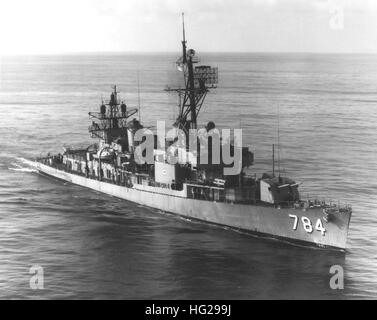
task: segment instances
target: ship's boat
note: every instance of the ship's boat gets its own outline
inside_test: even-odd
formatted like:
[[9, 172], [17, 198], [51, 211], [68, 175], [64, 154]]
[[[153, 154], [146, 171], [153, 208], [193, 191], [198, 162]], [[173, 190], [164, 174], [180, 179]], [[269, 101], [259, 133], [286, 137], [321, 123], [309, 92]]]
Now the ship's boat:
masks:
[[133, 116], [138, 112], [138, 108], [130, 108], [118, 98], [119, 93], [115, 85], [107, 104], [103, 100], [97, 112], [89, 112], [91, 123], [89, 130], [93, 138], [98, 139], [98, 143], [84, 148], [75, 149], [69, 148], [64, 149], [62, 154], [38, 158], [35, 164], [40, 173], [60, 179], [127, 200], [193, 219], [252, 233], [317, 246], [345, 249], [352, 208], [347, 205], [343, 206], [314, 199], [301, 200], [299, 189], [299, 183], [274, 171], [274, 159], [272, 173], [265, 173], [260, 177], [249, 173], [254, 161], [254, 155], [248, 148], [238, 144], [238, 140], [234, 132], [234, 138], [218, 129], [214, 121], [209, 121], [205, 128], [198, 128], [197, 120], [207, 94], [212, 89], [216, 89], [218, 82], [218, 69], [207, 65], [200, 66], [198, 58], [195, 51], [186, 47], [185, 32], [183, 28], [182, 55], [176, 62], [178, 69], [183, 75], [185, 88], [169, 88], [165, 91], [177, 93], [180, 98], [177, 118], [168, 134], [154, 133]]

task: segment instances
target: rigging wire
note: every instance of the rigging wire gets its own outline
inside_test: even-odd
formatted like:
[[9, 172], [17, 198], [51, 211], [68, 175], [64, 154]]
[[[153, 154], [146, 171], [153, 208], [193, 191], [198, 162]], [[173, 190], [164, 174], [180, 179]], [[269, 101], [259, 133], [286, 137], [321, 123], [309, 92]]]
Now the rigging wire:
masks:
[[277, 132], [278, 138], [277, 136], [278, 142], [278, 164], [279, 178], [281, 173], [280, 162], [280, 104], [278, 104], [277, 109], [277, 119], [278, 125]]
[[137, 85], [138, 89], [137, 87], [138, 97], [138, 102], [139, 118], [139, 122], [141, 122], [141, 111], [140, 94], [140, 83], [139, 68], [137, 71]]

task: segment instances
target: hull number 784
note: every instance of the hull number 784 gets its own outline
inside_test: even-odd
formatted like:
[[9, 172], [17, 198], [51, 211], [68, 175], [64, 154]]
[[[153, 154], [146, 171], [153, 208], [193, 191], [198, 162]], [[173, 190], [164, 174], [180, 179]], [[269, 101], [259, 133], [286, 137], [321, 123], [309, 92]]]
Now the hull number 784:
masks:
[[[308, 217], [302, 216], [301, 219], [301, 223], [304, 229], [307, 233], [311, 233], [315, 230], [321, 233], [324, 237], [326, 230], [324, 227], [321, 219], [317, 219], [317, 220], [314, 226], [312, 222]], [[294, 219], [293, 224], [293, 230], [297, 230], [299, 222], [299, 217], [295, 215], [290, 214], [289, 217], [289, 218]]]

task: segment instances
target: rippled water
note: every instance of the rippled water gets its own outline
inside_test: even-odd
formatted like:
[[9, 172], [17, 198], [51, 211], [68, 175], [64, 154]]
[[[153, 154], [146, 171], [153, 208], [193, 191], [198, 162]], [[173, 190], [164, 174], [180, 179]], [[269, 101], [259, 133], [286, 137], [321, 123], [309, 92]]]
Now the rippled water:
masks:
[[[231, 54], [206, 54], [201, 57], [203, 63], [219, 67], [220, 79], [219, 88], [208, 95], [201, 119], [202, 125], [211, 119], [220, 127], [243, 127], [243, 142], [255, 151], [256, 164], [251, 170], [260, 173], [271, 169], [271, 144], [276, 143], [278, 109], [280, 116], [281, 168], [284, 173], [300, 182], [303, 195], [309, 194], [352, 204], [354, 213], [351, 223], [347, 253], [342, 253], [292, 246], [278, 241], [262, 239], [199, 223], [192, 222], [75, 186], [42, 177], [25, 166], [21, 158], [32, 158], [49, 151], [60, 152], [63, 144], [80, 145], [90, 144], [87, 112], [98, 108], [102, 96], [107, 98], [113, 84], [117, 85], [129, 106], [137, 106], [137, 70], [140, 70], [142, 119], [146, 125], [155, 126], [156, 119], [171, 121], [176, 113], [177, 98], [162, 91], [166, 84], [174, 85], [178, 80], [174, 67], [176, 56], [171, 54], [151, 54], [147, 55], [102, 55], [2, 57], [0, 70], [0, 298], [200, 298], [324, 298], [328, 299], [377, 298], [377, 157], [377, 55]], [[329, 286], [331, 265], [342, 265], [345, 271], [345, 290], [333, 291]], [[33, 264], [44, 267], [44, 289], [35, 291], [29, 288], [29, 269]]]

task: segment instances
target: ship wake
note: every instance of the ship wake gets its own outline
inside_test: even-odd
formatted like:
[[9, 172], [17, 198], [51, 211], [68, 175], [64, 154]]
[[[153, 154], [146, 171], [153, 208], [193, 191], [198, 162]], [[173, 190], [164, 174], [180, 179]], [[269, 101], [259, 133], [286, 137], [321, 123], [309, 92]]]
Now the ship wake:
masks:
[[10, 167], [8, 167], [8, 170], [19, 172], [31, 173], [35, 173], [39, 171], [35, 169], [35, 165], [34, 162], [24, 158], [16, 158], [15, 161], [10, 164]]

